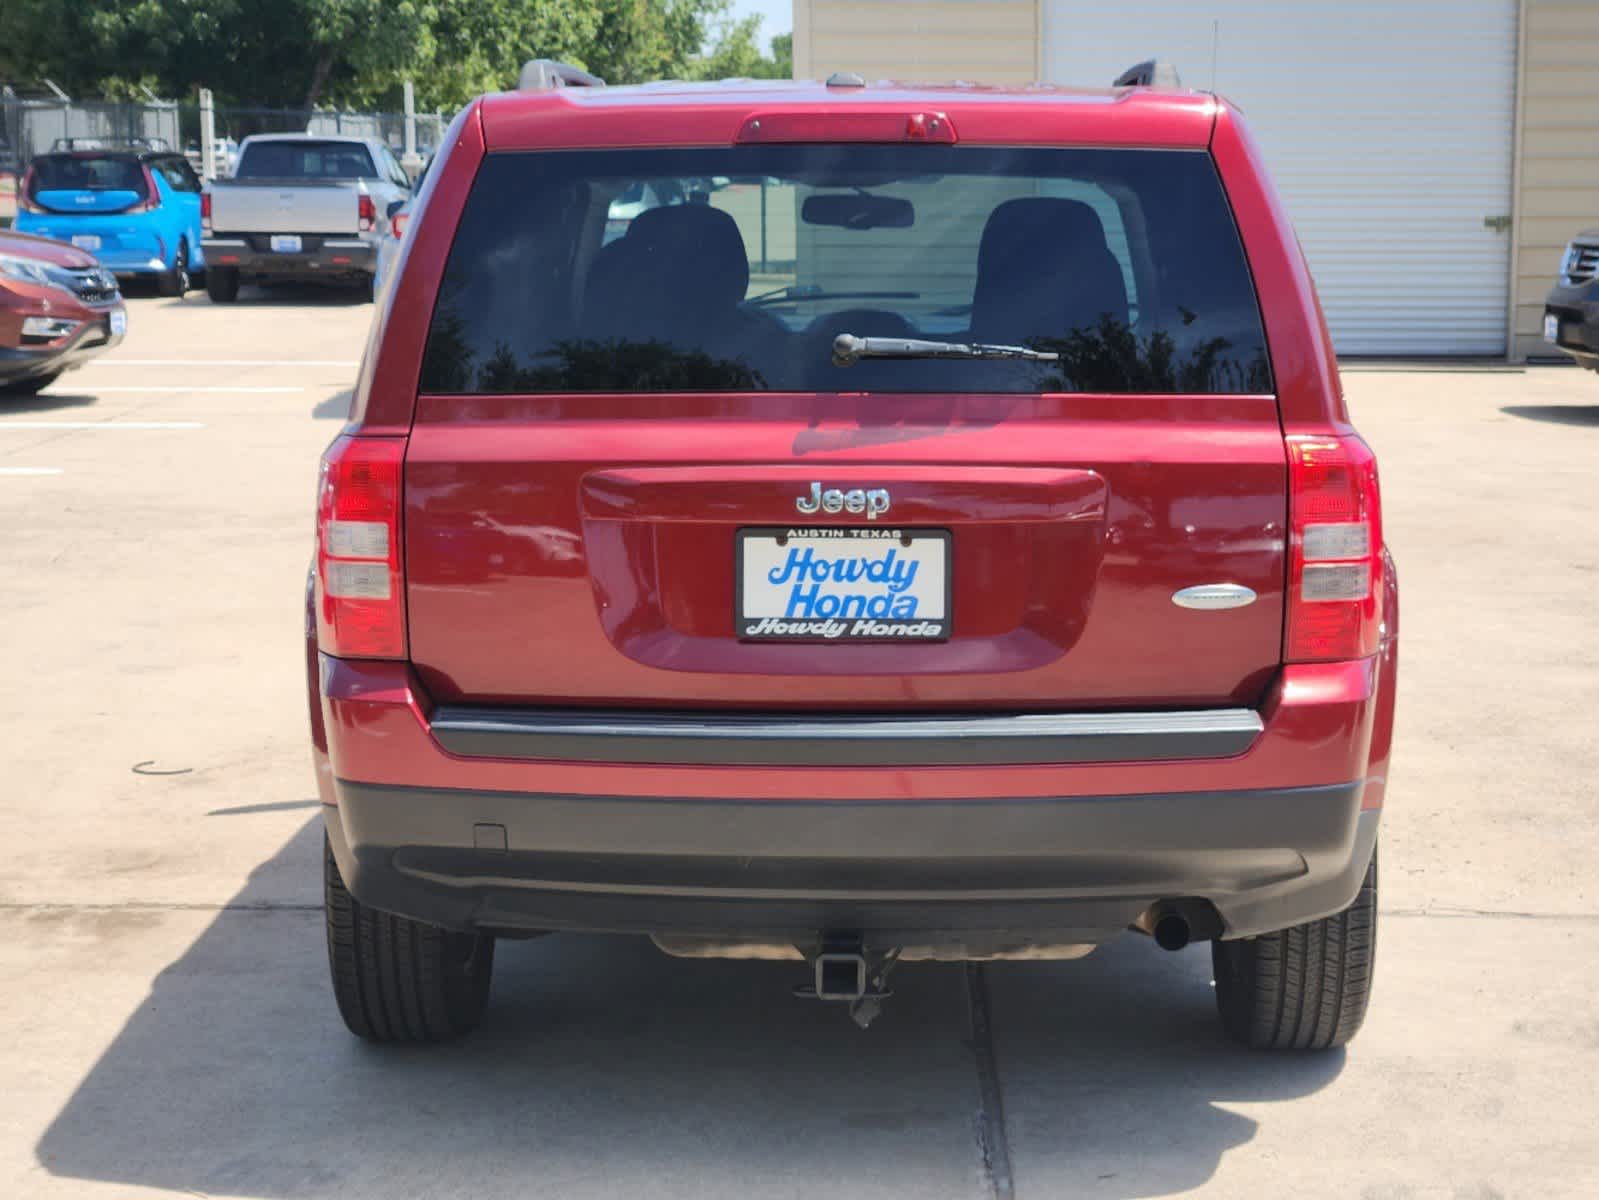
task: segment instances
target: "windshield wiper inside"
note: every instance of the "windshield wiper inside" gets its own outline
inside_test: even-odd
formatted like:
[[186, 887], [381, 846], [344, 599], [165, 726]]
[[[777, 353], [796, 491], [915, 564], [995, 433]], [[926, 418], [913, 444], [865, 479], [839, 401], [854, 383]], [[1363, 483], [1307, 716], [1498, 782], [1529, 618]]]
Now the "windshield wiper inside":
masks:
[[920, 293], [911, 291], [856, 290], [852, 291], [828, 291], [814, 285], [791, 285], [760, 294], [745, 301], [749, 305], [768, 305], [814, 301], [824, 301], [866, 299], [885, 299], [912, 300], [920, 298]]
[[864, 358], [912, 359], [940, 358], [947, 359], [1007, 359], [1033, 361], [1059, 361], [1058, 353], [1038, 351], [1022, 346], [975, 343], [957, 343], [890, 337], [860, 337], [842, 332], [833, 340], [832, 361], [835, 366], [848, 368]]

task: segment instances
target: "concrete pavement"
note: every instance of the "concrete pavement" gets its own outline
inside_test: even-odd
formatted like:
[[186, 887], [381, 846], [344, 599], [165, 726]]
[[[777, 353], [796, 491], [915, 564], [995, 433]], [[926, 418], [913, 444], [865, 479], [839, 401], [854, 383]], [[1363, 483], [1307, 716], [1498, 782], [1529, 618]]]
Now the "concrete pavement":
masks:
[[125, 347], [33, 399], [0, 404], [0, 467], [58, 471], [0, 476], [0, 654], [12, 681], [0, 699], [8, 787], [0, 791], [0, 1029], [0, 1194], [11, 1196], [813, 1196], [1021, 1196], [1583, 1197], [1598, 1187], [1599, 968], [1593, 966], [1599, 641], [1592, 594], [1599, 581], [1599, 376], [1554, 368], [1515, 373], [1350, 372], [1345, 381], [1357, 422], [1378, 450], [1404, 601], [1399, 732], [1385, 824], [1378, 982], [1368, 1026], [1347, 1052], [1311, 1058], [1250, 1056], [1220, 1039], [1203, 948], [1168, 956], [1130, 936], [1078, 963], [988, 967], [980, 983], [992, 1038], [974, 1043], [965, 970], [905, 967], [882, 1020], [863, 1035], [837, 1012], [792, 999], [793, 966], [673, 962], [637, 940], [565, 937], [501, 945], [492, 1010], [478, 1036], [425, 1051], [370, 1049], [343, 1032], [327, 989], [298, 639], [317, 453], [339, 426], [371, 308], [309, 291], [235, 305], [136, 299]]

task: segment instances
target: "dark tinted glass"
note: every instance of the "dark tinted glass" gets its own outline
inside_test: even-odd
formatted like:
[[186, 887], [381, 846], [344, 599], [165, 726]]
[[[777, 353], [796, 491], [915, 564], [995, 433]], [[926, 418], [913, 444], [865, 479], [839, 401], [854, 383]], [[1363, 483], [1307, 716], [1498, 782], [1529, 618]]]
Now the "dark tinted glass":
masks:
[[145, 195], [146, 185], [143, 167], [133, 155], [45, 155], [33, 160], [33, 193], [49, 191], [131, 191], [141, 197]]
[[372, 178], [377, 176], [370, 153], [363, 145], [331, 141], [254, 142], [244, 152], [234, 177], [240, 179], [260, 178], [351, 179]]
[[[434, 392], [723, 391], [1255, 392], [1271, 387], [1260, 317], [1244, 255], [1214, 167], [1205, 152], [856, 145], [496, 153], [481, 165], [453, 244], [430, 332], [421, 387]], [[1026, 347], [1058, 356], [1048, 362], [880, 359], [835, 366], [832, 345], [837, 334]]]
[[172, 189], [182, 192], [199, 192], [203, 190], [199, 178], [185, 160], [175, 157], [154, 160], [152, 166], [159, 171]]

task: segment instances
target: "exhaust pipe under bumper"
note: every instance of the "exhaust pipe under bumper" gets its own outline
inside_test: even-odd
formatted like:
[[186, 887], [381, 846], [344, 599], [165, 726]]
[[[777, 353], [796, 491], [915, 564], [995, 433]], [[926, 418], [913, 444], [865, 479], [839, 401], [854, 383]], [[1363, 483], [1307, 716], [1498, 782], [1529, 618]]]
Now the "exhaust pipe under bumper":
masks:
[[1135, 923], [1134, 928], [1152, 936], [1158, 946], [1167, 951], [1179, 951], [1194, 941], [1208, 941], [1219, 937], [1223, 930], [1222, 920], [1210, 901], [1194, 898], [1160, 901], [1144, 912]]

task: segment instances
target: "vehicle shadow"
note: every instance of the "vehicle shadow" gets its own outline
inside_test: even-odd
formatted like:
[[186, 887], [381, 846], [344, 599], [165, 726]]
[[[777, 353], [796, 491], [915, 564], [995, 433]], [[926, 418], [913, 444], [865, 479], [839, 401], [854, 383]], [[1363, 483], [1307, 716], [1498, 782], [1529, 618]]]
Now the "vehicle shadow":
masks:
[[243, 305], [304, 307], [308, 306], [347, 307], [371, 303], [370, 287], [365, 285], [307, 282], [283, 282], [268, 284], [248, 284], [241, 286], [237, 303]]
[[349, 420], [354, 390], [347, 388], [328, 396], [314, 406], [311, 414], [314, 419], [336, 419], [342, 421]]
[[[866, 1033], [854, 1028], [839, 1009], [792, 997], [798, 964], [671, 961], [642, 939], [568, 936], [500, 943], [492, 1005], [481, 1030], [459, 1043], [425, 1048], [370, 1047], [351, 1038], [338, 1021], [327, 985], [321, 916], [311, 903], [283, 906], [284, 895], [316, 896], [321, 817], [315, 814], [164, 971], [36, 1144], [38, 1163], [55, 1176], [190, 1193], [267, 1197], [514, 1196], [813, 1196], [819, 1188], [853, 1197], [985, 1195], [977, 1137], [978, 1085], [961, 967], [913, 964], [900, 969], [883, 1017]], [[1336, 1073], [1336, 1062], [1312, 1068], [1225, 1051], [1199, 1015], [1209, 999], [1197, 956], [1159, 957], [1144, 943], [1127, 940], [1079, 964], [994, 969], [998, 1057], [1019, 1147], [1018, 1184], [1038, 1177], [1037, 1141], [1108, 1195], [1151, 1196], [1207, 1180], [1226, 1151], [1250, 1139], [1256, 1123], [1217, 1108], [1216, 1101], [1286, 1097], [1315, 1089]], [[1146, 1168], [1160, 1129], [1156, 1175]]]
[[1527, 419], [1572, 426], [1599, 426], [1599, 405], [1511, 405], [1501, 407], [1500, 411], [1506, 414]]
[[89, 393], [67, 392], [54, 392], [15, 397], [0, 396], [0, 415], [10, 415], [26, 413], [37, 413], [89, 407], [99, 402], [99, 397]]

